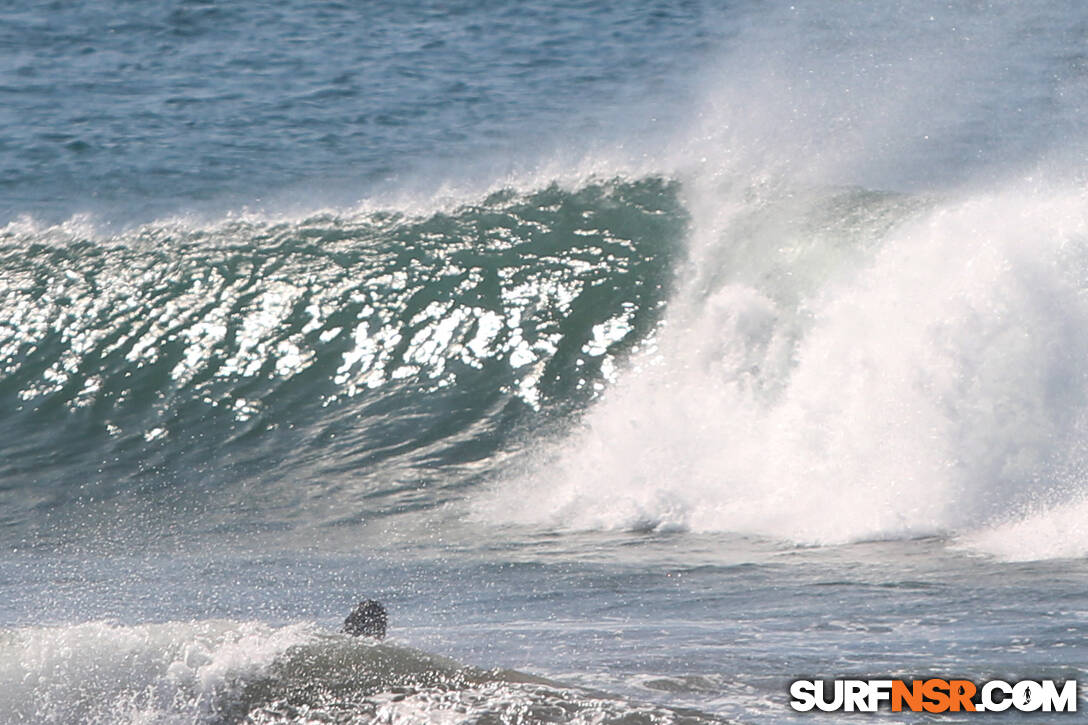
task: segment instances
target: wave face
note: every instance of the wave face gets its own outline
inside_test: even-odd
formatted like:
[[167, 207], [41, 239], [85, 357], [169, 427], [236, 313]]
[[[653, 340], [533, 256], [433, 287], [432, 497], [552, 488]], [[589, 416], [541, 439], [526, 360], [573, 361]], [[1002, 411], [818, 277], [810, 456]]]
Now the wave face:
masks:
[[[0, 305], [13, 312], [0, 327], [0, 485], [18, 505], [5, 508], [5, 523], [19, 531], [43, 519], [32, 514], [117, 498], [176, 509], [226, 506], [237, 512], [321, 520], [436, 505], [445, 499], [432, 488], [455, 487], [490, 467], [525, 417], [575, 409], [593, 396], [615, 363], [651, 331], [670, 288], [671, 268], [687, 223], [674, 181], [648, 178], [594, 183], [571, 191], [553, 186], [526, 193], [499, 191], [474, 204], [423, 216], [387, 211], [316, 215], [295, 221], [232, 220], [210, 227], [158, 222], [106, 239], [77, 223], [42, 229], [26, 222], [9, 225], [0, 238]], [[324, 514], [305, 506], [317, 500]]]

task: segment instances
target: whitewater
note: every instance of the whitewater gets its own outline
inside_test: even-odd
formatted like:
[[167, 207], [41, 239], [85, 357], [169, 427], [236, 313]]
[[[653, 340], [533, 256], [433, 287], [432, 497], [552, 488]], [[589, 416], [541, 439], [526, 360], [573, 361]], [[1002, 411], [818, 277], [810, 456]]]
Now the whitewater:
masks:
[[[123, 7], [102, 3], [12, 11], [0, 36], [0, 606], [0, 723], [566, 722], [667, 723], [850, 721], [855, 715], [794, 713], [786, 693], [795, 678], [1086, 679], [1088, 638], [1088, 222], [1088, 12], [1080, 3], [639, 3], [401, 4], [396, 7], [159, 1]], [[356, 601], [379, 598], [390, 612], [390, 639], [358, 642], [336, 631]], [[970, 716], [882, 714], [882, 722], [970, 721]]]

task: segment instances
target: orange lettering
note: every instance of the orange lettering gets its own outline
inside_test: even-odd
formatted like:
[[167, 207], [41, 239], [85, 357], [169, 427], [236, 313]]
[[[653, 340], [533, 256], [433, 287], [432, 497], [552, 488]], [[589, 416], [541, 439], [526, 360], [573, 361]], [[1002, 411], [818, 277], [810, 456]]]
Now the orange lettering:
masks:
[[950, 690], [950, 709], [957, 712], [961, 710], [972, 712], [976, 710], [971, 698], [975, 695], [977, 687], [971, 681], [965, 680], [952, 680], [949, 682]]
[[945, 680], [935, 678], [925, 681], [922, 688], [923, 694], [929, 701], [923, 704], [925, 711], [933, 713], [941, 713], [949, 710], [949, 683]]
[[901, 680], [894, 680], [892, 684], [891, 699], [891, 711], [898, 712], [902, 711], [904, 701], [906, 701], [908, 708], [912, 711], [916, 712], [922, 710], [923, 704], [923, 694], [921, 689], [922, 681], [916, 680], [911, 681], [911, 686], [909, 690], [906, 682]]

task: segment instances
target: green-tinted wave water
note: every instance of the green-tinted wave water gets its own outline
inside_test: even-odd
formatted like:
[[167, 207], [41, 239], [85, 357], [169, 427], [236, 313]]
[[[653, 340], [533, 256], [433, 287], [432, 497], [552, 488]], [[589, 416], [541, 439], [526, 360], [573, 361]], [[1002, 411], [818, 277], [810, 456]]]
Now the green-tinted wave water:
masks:
[[118, 497], [196, 509], [206, 505], [243, 507], [252, 499], [274, 518], [290, 519], [302, 501], [323, 500], [332, 520], [439, 504], [443, 487], [460, 486], [485, 472], [522, 431], [551, 414], [571, 412], [593, 396], [614, 363], [651, 331], [667, 296], [686, 220], [675, 183], [663, 178], [598, 181], [574, 190], [552, 186], [527, 193], [504, 190], [471, 204], [421, 217], [394, 210], [321, 214], [295, 221], [231, 220], [212, 226], [158, 222], [105, 239], [75, 225], [46, 229], [11, 224], [0, 239], [0, 302], [8, 312], [0, 328], [0, 490], [19, 506], [5, 508], [7, 525], [19, 533], [40, 512]]

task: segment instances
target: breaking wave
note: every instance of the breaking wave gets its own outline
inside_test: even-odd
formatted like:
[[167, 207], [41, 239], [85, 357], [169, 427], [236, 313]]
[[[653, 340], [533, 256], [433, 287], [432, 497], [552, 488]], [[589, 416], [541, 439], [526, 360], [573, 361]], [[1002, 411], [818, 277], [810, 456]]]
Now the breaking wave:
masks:
[[117, 500], [130, 509], [195, 510], [212, 526], [220, 509], [248, 524], [351, 521], [467, 500], [477, 521], [561, 528], [728, 531], [822, 544], [876, 538], [971, 534], [1046, 514], [1053, 523], [1085, 497], [1088, 360], [1088, 204], [1077, 189], [1017, 187], [957, 196], [757, 185], [708, 187], [649, 177], [524, 192], [500, 191], [474, 204], [421, 215], [392, 212], [329, 213], [291, 221], [237, 219], [210, 226], [160, 222], [104, 239], [74, 223], [48, 230], [15, 223], [4, 232], [3, 304], [14, 312], [2, 328], [4, 487], [20, 505], [7, 509], [9, 527], [25, 539], [42, 512]]
[[542, 448], [526, 472], [477, 507], [483, 517], [558, 527], [730, 531], [822, 544], [881, 538], [957, 534], [999, 524], [1052, 507], [1078, 506], [1088, 487], [1088, 367], [1088, 202], [1081, 189], [1016, 188], [945, 198], [852, 191], [747, 190], [743, 199], [719, 193], [716, 215], [695, 218], [693, 252], [685, 282], [672, 299], [654, 350], [637, 355], [623, 376], [586, 415], [575, 433]]

